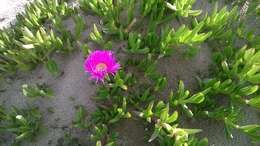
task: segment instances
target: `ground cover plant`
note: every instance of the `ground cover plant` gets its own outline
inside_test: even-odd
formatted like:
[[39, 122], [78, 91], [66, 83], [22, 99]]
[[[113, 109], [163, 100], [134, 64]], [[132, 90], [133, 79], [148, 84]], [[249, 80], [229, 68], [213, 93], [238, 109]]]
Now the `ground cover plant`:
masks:
[[[250, 17], [259, 18], [259, 1], [226, 1], [229, 7], [221, 7], [217, 0], [210, 0], [211, 11], [207, 12], [193, 7], [197, 0], [78, 0], [78, 7], [70, 6], [65, 0], [36, 0], [27, 6], [24, 14], [18, 15], [16, 23], [9, 28], [1, 30], [0, 35], [1, 60], [0, 67], [2, 77], [11, 77], [20, 72], [31, 70], [39, 64], [44, 63], [49, 72], [54, 76], [58, 76], [62, 74], [54, 58], [54, 53], [70, 53], [77, 48], [81, 49], [86, 61], [81, 63], [86, 75], [97, 89], [93, 99], [96, 103], [97, 109], [89, 115], [84, 105], [78, 106], [72, 123], [72, 127], [81, 131], [90, 132], [91, 145], [102, 146], [111, 146], [120, 145], [120, 134], [113, 129], [123, 121], [138, 119], [144, 126], [148, 136], [144, 136], [144, 141], [151, 145], [174, 146], [202, 146], [211, 145], [206, 136], [202, 137], [198, 134], [208, 132], [196, 127], [185, 127], [182, 120], [195, 120], [200, 119], [218, 121], [224, 125], [226, 138], [233, 139], [233, 131], [244, 133], [251, 139], [251, 143], [257, 145], [260, 140], [260, 123], [239, 124], [244, 115], [243, 110], [247, 108], [259, 110], [260, 106], [260, 38], [256, 28], [250, 28], [245, 20]], [[169, 78], [158, 69], [159, 61], [175, 55], [178, 51], [187, 61], [197, 55], [206, 42], [212, 52], [212, 61], [209, 75], [196, 75], [198, 86], [196, 90], [187, 88], [181, 78], [174, 87], [169, 85]], [[32, 140], [40, 132], [42, 115], [40, 111], [35, 108], [24, 109], [13, 108], [13, 112], [8, 112], [0, 105], [0, 133], [10, 133], [16, 136], [13, 144], [19, 144], [25, 140]], [[20, 88], [23, 95], [38, 100], [38, 97], [54, 97], [56, 92], [44, 84], [25, 84]], [[82, 16], [90, 14], [100, 19], [100, 23], [87, 26]], [[74, 30], [70, 31], [63, 23], [64, 18], [72, 17], [75, 25]], [[86, 40], [82, 40], [82, 34], [89, 27], [93, 27]], [[118, 50], [113, 47], [117, 42], [127, 44]], [[85, 145], [72, 140], [67, 145]], [[90, 42], [96, 45], [98, 49], [90, 48]], [[69, 140], [74, 138], [67, 136]]]
[[47, 28], [43, 26], [46, 21], [52, 21], [59, 23], [55, 17], [59, 17], [60, 18], [72, 15], [74, 12], [73, 8], [68, 7], [67, 3], [63, 1], [51, 0], [52, 1], [37, 0], [31, 4], [26, 7], [25, 13], [17, 16], [18, 21], [13, 25], [9, 28], [1, 30], [1, 37], [0, 42], [1, 46], [1, 76], [5, 76], [7, 74], [12, 74], [20, 70], [24, 71], [33, 69], [38, 62], [46, 63], [47, 68], [52, 72], [55, 73], [56, 71], [52, 69], [54, 63], [50, 57], [53, 52], [65, 53], [71, 51], [72, 47], [67, 45], [71, 45], [72, 39], [69, 32], [66, 32], [66, 29], [59, 33], [60, 27], [57, 27], [57, 33], [54, 33], [52, 28], [47, 29]]

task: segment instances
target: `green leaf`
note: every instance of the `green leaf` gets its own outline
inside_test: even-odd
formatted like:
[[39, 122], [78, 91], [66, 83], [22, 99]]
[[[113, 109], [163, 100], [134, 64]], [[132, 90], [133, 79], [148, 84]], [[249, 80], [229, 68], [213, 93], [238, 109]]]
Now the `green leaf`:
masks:
[[47, 85], [34, 85], [36, 86], [30, 85], [30, 86], [26, 84], [25, 84], [23, 85], [22, 86], [22, 91], [24, 96], [32, 98], [41, 97], [52, 97], [53, 95], [53, 91], [49, 88], [45, 86]]
[[161, 123], [162, 122], [166, 122], [168, 118], [169, 114], [168, 115], [169, 111], [169, 105], [168, 103], [164, 109], [162, 109], [160, 116]]
[[202, 10], [189, 10], [189, 15], [193, 16], [197, 16], [201, 14], [202, 12]]
[[177, 120], [178, 116], [178, 112], [176, 111], [170, 116], [169, 116], [166, 122], [168, 123], [172, 123]]
[[34, 36], [32, 32], [26, 27], [24, 27], [23, 32], [25, 35], [26, 36], [30, 38], [34, 38]]
[[248, 77], [247, 80], [251, 82], [251, 83], [258, 84], [260, 83], [260, 73], [259, 73], [255, 75], [253, 75]]
[[202, 92], [198, 92], [200, 93], [195, 94], [191, 97], [183, 101], [183, 103], [191, 103], [198, 104], [204, 101], [205, 97], [203, 93]]
[[162, 110], [166, 107], [165, 103], [163, 101], [159, 101], [156, 106], [155, 109], [155, 110], [160, 116], [161, 110]]
[[59, 73], [59, 69], [57, 64], [54, 60], [50, 59], [46, 62], [46, 67], [49, 72], [50, 73], [54, 75], [58, 75]]
[[256, 86], [248, 86], [241, 89], [240, 88], [240, 93], [243, 95], [247, 96], [255, 93], [256, 91], [257, 93], [258, 87], [259, 89], [258, 85], [254, 85]]
[[222, 61], [222, 63], [221, 64], [224, 71], [224, 72], [228, 73], [229, 69], [228, 63], [226, 61]]
[[231, 131], [231, 126], [229, 124], [225, 123], [225, 128], [224, 128], [226, 136], [231, 139], [233, 139], [233, 135]]
[[244, 54], [244, 58], [245, 60], [249, 60], [255, 53], [255, 49], [250, 49], [246, 50]]
[[207, 138], [203, 138], [203, 139], [199, 141], [198, 146], [208, 146], [209, 144], [208, 143], [208, 139]]
[[172, 10], [175, 11], [177, 11], [177, 9], [175, 5], [170, 4], [170, 3], [165, 1], [167, 7]]
[[179, 81], [178, 91], [178, 95], [179, 97], [183, 97], [185, 91], [184, 86], [184, 84], [182, 80]]
[[114, 76], [116, 86], [120, 87], [121, 88], [124, 90], [128, 90], [128, 88], [126, 84], [125, 86], [125, 81], [121, 78], [119, 74], [116, 74], [115, 77]]
[[75, 118], [73, 122], [73, 126], [76, 128], [80, 128], [83, 129], [87, 127], [87, 124], [85, 120], [86, 120], [86, 116], [87, 116], [86, 110], [84, 106], [79, 106], [76, 112], [76, 114]]
[[185, 113], [186, 115], [187, 113], [187, 116], [191, 118], [191, 116], [192, 118], [194, 114], [193, 113], [188, 107], [187, 105], [183, 104], [181, 106]]
[[156, 127], [152, 135], [148, 141], [149, 142], [151, 142], [159, 136], [161, 129], [161, 127]]
[[41, 122], [42, 115], [38, 109], [36, 108], [31, 108], [21, 109], [14, 107], [12, 107], [11, 112], [7, 114], [7, 118], [5, 120], [5, 124], [1, 124], [0, 132], [3, 127], [5, 130], [5, 132], [11, 132], [15, 137], [17, 141], [19, 141], [30, 140], [36, 137], [40, 131], [42, 125]]
[[[245, 68], [247, 69], [246, 76], [249, 77], [254, 75], [260, 70], [260, 66], [258, 65], [252, 64], [254, 65], [250, 66], [250, 68]], [[247, 60], [249, 60], [248, 58]], [[254, 60], [254, 62], [255, 62], [255, 61]]]
[[161, 77], [156, 80], [156, 84], [154, 88], [155, 91], [158, 91], [163, 89], [163, 87], [164, 89], [167, 83], [167, 81], [166, 77]]
[[241, 126], [238, 128], [246, 132], [250, 132], [259, 131], [260, 129], [260, 125], [252, 124], [254, 125], [249, 125]]
[[90, 33], [90, 37], [92, 40], [93, 41], [94, 41], [100, 44], [104, 44], [104, 41], [102, 35], [98, 30], [96, 25], [94, 24], [93, 32]]
[[36, 47], [32, 44], [26, 44], [21, 46], [25, 49], [32, 49]]
[[250, 105], [251, 106], [258, 108], [260, 108], [260, 96], [257, 96], [248, 100], [246, 100], [246, 103]]
[[86, 25], [82, 16], [78, 15], [74, 17], [74, 21], [76, 25], [75, 28], [75, 35], [78, 40], [80, 39], [81, 35], [81, 34], [84, 30], [85, 28], [86, 30]]
[[139, 114], [140, 117], [145, 118], [146, 118], [146, 119], [150, 124], [151, 122], [151, 118], [153, 115], [154, 114], [152, 110], [153, 109], [154, 101], [150, 102], [147, 108], [148, 109], [146, 109]]
[[253, 141], [260, 141], [260, 132], [259, 134], [260, 129], [260, 125], [254, 124], [252, 125], [240, 126], [238, 129], [242, 130], [243, 132], [250, 136], [250, 139], [251, 137]]
[[184, 130], [189, 134], [195, 134], [203, 131], [200, 129], [182, 129]]
[[102, 145], [101, 141], [97, 141], [96, 144], [96, 146], [102, 146]]

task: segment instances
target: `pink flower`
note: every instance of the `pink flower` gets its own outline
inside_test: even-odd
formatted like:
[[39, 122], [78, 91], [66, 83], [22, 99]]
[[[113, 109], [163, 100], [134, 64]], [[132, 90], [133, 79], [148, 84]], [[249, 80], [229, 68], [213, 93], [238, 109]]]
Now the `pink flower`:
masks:
[[107, 74], [112, 74], [112, 75], [116, 74], [120, 67], [120, 66], [119, 62], [118, 64], [114, 56], [112, 51], [102, 50], [97, 50], [93, 52], [89, 54], [89, 55], [85, 61], [84, 64], [84, 70], [88, 73], [89, 73], [91, 77], [90, 78], [95, 80], [98, 81], [104, 81], [105, 76], [109, 75]]

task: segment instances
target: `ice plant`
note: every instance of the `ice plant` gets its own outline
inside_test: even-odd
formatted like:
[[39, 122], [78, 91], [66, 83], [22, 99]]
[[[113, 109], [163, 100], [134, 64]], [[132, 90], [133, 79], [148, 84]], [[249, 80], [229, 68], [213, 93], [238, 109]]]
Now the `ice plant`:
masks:
[[90, 74], [90, 78], [95, 80], [98, 81], [104, 81], [104, 79], [107, 75], [112, 74], [112, 75], [116, 74], [119, 68], [120, 68], [120, 64], [117, 62], [115, 57], [114, 56], [112, 51], [104, 50], [98, 50], [91, 52], [87, 58], [84, 63], [84, 68], [86, 73]]

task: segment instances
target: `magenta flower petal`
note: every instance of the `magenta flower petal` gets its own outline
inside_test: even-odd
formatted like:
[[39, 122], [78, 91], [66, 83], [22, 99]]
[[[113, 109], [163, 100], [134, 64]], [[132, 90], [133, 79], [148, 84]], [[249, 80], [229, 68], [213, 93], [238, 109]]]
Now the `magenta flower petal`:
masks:
[[112, 51], [102, 50], [97, 50], [93, 52], [89, 54], [89, 55], [85, 61], [84, 64], [84, 69], [89, 75], [90, 73], [91, 79], [98, 81], [103, 81], [106, 75], [112, 74], [113, 75], [117, 73], [117, 72], [120, 68], [120, 64], [118, 63], [117, 62], [115, 57], [114, 56]]

